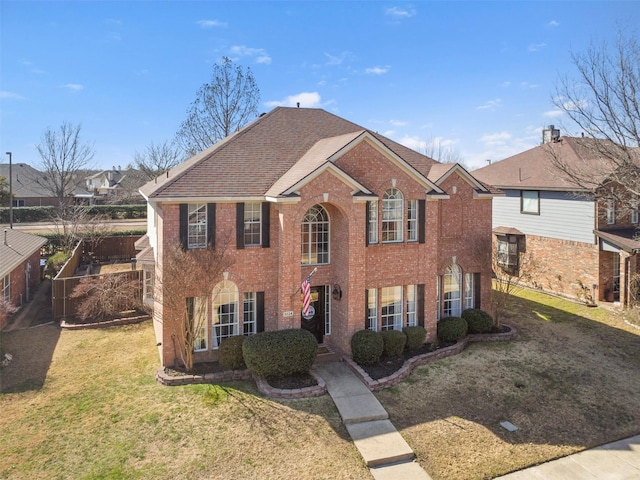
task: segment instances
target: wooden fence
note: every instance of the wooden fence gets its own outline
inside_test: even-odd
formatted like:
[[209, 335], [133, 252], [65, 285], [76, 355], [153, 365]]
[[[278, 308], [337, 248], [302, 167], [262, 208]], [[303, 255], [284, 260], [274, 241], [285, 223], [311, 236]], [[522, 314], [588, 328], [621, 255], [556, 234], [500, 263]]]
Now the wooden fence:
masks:
[[[142, 270], [133, 270], [124, 272], [114, 273], [99, 275], [93, 275], [74, 277], [60, 278], [56, 277], [52, 283], [52, 307], [54, 320], [63, 319], [67, 317], [72, 317], [76, 315], [78, 306], [83, 299], [70, 297], [74, 289], [80, 282], [84, 278], [95, 278], [107, 275], [126, 275], [128, 280], [136, 280], [138, 287], [137, 291], [138, 295], [138, 301], [141, 302], [142, 292]], [[130, 309], [130, 305], [121, 305], [122, 310]]]
[[129, 236], [113, 236], [102, 239], [94, 246], [89, 242], [84, 242], [84, 253], [91, 256], [100, 263], [117, 263], [130, 261], [136, 254], [135, 243], [142, 235], [131, 235]]

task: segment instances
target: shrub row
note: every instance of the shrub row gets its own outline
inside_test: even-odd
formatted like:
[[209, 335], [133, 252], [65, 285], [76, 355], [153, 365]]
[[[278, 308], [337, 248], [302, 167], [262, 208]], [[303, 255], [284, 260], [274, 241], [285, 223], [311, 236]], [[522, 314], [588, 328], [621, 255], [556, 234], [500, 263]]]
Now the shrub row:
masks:
[[373, 365], [379, 362], [380, 358], [384, 355], [389, 357], [402, 355], [405, 350], [415, 350], [420, 348], [424, 344], [427, 332], [423, 327], [417, 326], [407, 327], [402, 331], [396, 330], [388, 330], [380, 332], [376, 332], [371, 330], [360, 330], [353, 335], [351, 342], [352, 357], [355, 362], [361, 365]]
[[465, 337], [468, 333], [475, 334], [490, 333], [493, 327], [493, 318], [487, 313], [479, 309], [468, 309], [463, 311], [461, 317], [447, 317], [442, 319], [438, 322], [437, 335], [438, 339], [443, 342], [455, 342]]
[[[147, 215], [147, 209], [146, 204], [136, 204], [134, 205], [96, 205], [88, 207], [87, 212], [92, 215], [100, 215], [112, 219], [144, 219]], [[14, 222], [18, 223], [39, 222], [51, 219], [55, 215], [56, 207], [50, 206], [40, 206], [36, 207], [13, 207], [13, 218]], [[9, 207], [0, 207], [0, 223], [9, 223]]]
[[295, 374], [308, 373], [316, 358], [318, 346], [316, 339], [309, 331], [301, 329], [290, 329], [277, 331], [263, 332], [246, 337], [242, 345], [242, 355], [247, 367], [256, 375], [260, 377], [282, 377]]

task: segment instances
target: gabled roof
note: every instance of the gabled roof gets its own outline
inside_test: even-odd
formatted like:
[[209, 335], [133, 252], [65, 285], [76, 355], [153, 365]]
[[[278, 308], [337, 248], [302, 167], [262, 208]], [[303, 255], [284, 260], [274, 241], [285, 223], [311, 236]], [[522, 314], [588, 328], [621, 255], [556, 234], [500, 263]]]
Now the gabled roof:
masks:
[[321, 109], [306, 109], [278, 107], [250, 124], [175, 168], [143, 186], [140, 191], [147, 198], [168, 201], [185, 198], [257, 198], [272, 194], [281, 194], [323, 165], [336, 153], [365, 132], [424, 177], [426, 183], [430, 183], [426, 178], [430, 166], [437, 162], [389, 139]]
[[553, 164], [554, 156], [573, 169], [582, 173], [593, 172], [594, 181], [605, 180], [603, 173], [607, 171], [606, 161], [596, 155], [597, 149], [589, 146], [596, 140], [586, 138], [562, 137], [556, 142], [546, 143], [492, 164], [473, 171], [473, 175], [480, 181], [501, 189], [528, 189], [566, 191], [584, 191], [566, 178]]
[[47, 242], [46, 238], [41, 237], [23, 232], [18, 230], [7, 228], [0, 232], [0, 278], [4, 277], [35, 253]]
[[[53, 195], [47, 187], [45, 178], [43, 173], [25, 163], [15, 163], [11, 166], [12, 180], [12, 190], [16, 198], [52, 197]], [[0, 164], [0, 176], [5, 177], [8, 182], [9, 176], [9, 164]]]
[[477, 191], [477, 193], [492, 195], [501, 193], [498, 190], [494, 189], [480, 181], [471, 174], [463, 167], [457, 163], [452, 164], [438, 164], [431, 166], [428, 175], [428, 179], [438, 186], [439, 186], [455, 172]]

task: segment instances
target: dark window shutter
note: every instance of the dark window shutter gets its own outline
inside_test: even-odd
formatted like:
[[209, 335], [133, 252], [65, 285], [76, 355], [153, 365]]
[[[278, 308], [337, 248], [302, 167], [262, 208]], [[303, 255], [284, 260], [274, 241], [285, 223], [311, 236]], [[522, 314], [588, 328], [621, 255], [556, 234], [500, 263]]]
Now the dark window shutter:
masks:
[[418, 326], [424, 327], [425, 307], [425, 285], [420, 283], [417, 287], [417, 300], [416, 298], [417, 303], [416, 307], [417, 311], [417, 322]]
[[424, 244], [426, 236], [425, 232], [426, 226], [425, 227], [426, 209], [426, 200], [418, 200], [418, 239], [419, 243]]
[[270, 202], [263, 202], [261, 206], [262, 208], [262, 213], [261, 217], [262, 223], [261, 227], [262, 229], [262, 247], [266, 248], [270, 247]]
[[474, 308], [479, 309], [481, 308], [481, 274], [479, 273], [475, 273], [473, 274], [474, 282]]
[[244, 249], [244, 203], [237, 203], [236, 206], [236, 249]]
[[264, 332], [265, 324], [264, 326], [265, 320], [264, 295], [264, 292], [256, 292], [256, 333]]
[[215, 247], [216, 217], [216, 203], [208, 203], [207, 206], [207, 243], [210, 248], [214, 249]]
[[369, 290], [365, 288], [365, 297], [364, 295], [365, 301], [365, 329], [370, 329], [369, 317], [368, 313], [369, 305]]
[[369, 232], [370, 212], [370, 203], [368, 200], [366, 203], [366, 209], [365, 230], [365, 246], [369, 246]]
[[179, 239], [182, 249], [185, 250], [188, 248], [188, 204], [179, 204]]

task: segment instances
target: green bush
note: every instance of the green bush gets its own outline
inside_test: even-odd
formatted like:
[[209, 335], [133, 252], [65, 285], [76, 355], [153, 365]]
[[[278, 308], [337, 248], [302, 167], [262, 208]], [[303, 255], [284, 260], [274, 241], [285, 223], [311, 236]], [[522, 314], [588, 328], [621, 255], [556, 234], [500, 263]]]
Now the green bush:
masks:
[[425, 342], [427, 334], [427, 330], [421, 326], [409, 326], [404, 328], [404, 332], [407, 338], [407, 342], [406, 345], [408, 350], [416, 350], [422, 347]]
[[[87, 213], [91, 215], [101, 215], [107, 218], [116, 219], [144, 219], [147, 215], [147, 208], [146, 204], [136, 204], [132, 205], [99, 205], [87, 206]], [[19, 223], [47, 221], [53, 217], [57, 209], [52, 206], [38, 206], [36, 207], [14, 207], [12, 210], [14, 222]], [[9, 223], [9, 207], [0, 207], [0, 223]]]
[[246, 337], [242, 346], [243, 356], [245, 363], [252, 373], [260, 377], [281, 377], [296, 374], [308, 373], [316, 358], [318, 345], [315, 336], [308, 331], [300, 329], [289, 329], [285, 330], [257, 333], [259, 334]]
[[226, 370], [241, 370], [247, 368], [244, 360], [242, 347], [245, 337], [243, 336], [234, 336], [225, 339], [221, 342], [218, 352], [218, 363]]
[[402, 331], [396, 330], [386, 330], [381, 332], [381, 336], [383, 340], [383, 355], [389, 357], [398, 356], [402, 354], [406, 345], [407, 341], [407, 337]]
[[53, 278], [60, 270], [69, 259], [71, 256], [70, 254], [65, 252], [59, 251], [48, 258], [46, 263], [45, 272]]
[[466, 320], [468, 327], [468, 332], [473, 334], [490, 333], [493, 327], [493, 318], [487, 313], [479, 309], [467, 309], [462, 312], [462, 317]]
[[358, 331], [352, 336], [351, 343], [352, 357], [355, 362], [361, 365], [373, 365], [377, 363], [382, 355], [384, 348], [384, 341], [379, 333], [371, 330], [366, 329]]
[[467, 334], [468, 327], [466, 321], [460, 317], [445, 317], [438, 322], [437, 327], [437, 336], [440, 341], [445, 342], [455, 342], [464, 338]]

